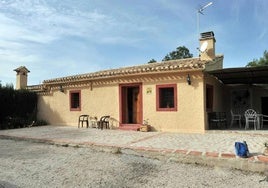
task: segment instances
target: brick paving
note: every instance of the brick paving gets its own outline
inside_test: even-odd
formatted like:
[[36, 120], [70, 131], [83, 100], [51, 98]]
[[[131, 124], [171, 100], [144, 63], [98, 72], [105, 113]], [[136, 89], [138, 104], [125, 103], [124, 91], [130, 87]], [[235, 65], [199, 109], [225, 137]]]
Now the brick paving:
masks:
[[268, 130], [260, 131], [255, 131], [251, 130], [247, 131], [208, 131], [204, 134], [200, 134], [155, 132], [143, 132], [116, 130], [101, 130], [93, 128], [80, 128], [68, 126], [43, 126], [41, 127], [35, 127], [19, 129], [1, 130], [0, 133], [0, 138], [27, 139], [34, 141], [43, 142], [68, 144], [71, 145], [107, 147], [116, 147], [120, 149], [128, 148], [138, 152], [142, 151], [148, 152], [161, 153], [161, 155], [170, 154], [177, 154], [193, 157], [199, 156], [204, 157], [210, 160], [214, 158], [226, 159], [230, 159], [244, 160], [235, 156], [234, 149], [234, 143], [237, 141], [246, 141], [248, 145], [251, 157], [245, 160], [251, 161], [253, 165], [262, 163], [268, 171], [268, 157], [262, 155], [263, 150], [264, 148], [263, 143], [268, 140]]

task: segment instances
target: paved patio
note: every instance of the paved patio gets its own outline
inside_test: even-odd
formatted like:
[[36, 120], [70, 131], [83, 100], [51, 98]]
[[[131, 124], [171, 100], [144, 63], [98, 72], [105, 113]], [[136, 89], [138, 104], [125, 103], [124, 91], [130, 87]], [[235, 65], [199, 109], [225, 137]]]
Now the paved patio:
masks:
[[[69, 126], [42, 126], [40, 127], [35, 127], [19, 129], [1, 130], [0, 133], [0, 138], [5, 139], [3, 138], [22, 140], [27, 140], [67, 146], [86, 147], [91, 147], [99, 150], [146, 156], [156, 158], [191, 163], [198, 163], [208, 165], [214, 165], [225, 166], [244, 170], [259, 171], [263, 171], [268, 170], [268, 157], [262, 155], [263, 149], [263, 143], [268, 140], [268, 131], [252, 131], [237, 131], [233, 130], [219, 131], [208, 131], [203, 134], [192, 134], [157, 132], [144, 132], [113, 130], [103, 130], [92, 128], [80, 128]], [[236, 157], [234, 153], [234, 143], [237, 141], [246, 141], [248, 145], [251, 156], [250, 158], [244, 159]]]

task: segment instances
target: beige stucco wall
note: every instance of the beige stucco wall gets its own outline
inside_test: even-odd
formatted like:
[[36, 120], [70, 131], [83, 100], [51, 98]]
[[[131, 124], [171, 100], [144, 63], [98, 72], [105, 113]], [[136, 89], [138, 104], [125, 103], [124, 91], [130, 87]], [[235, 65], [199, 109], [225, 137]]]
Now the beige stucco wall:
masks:
[[213, 87], [213, 107], [212, 111], [225, 111], [225, 106], [226, 100], [224, 96], [225, 95], [224, 86], [225, 88], [224, 84], [220, 83], [216, 78], [210, 75], [206, 74], [205, 79], [205, 84], [212, 85]]
[[[119, 115], [118, 103], [119, 99], [118, 94], [119, 93], [117, 85], [109, 85], [108, 87], [94, 86], [92, 88], [88, 87], [80, 87], [78, 86], [74, 88], [70, 87], [65, 87], [63, 93], [57, 90], [51, 91], [51, 94], [47, 95], [39, 95], [38, 106], [38, 117], [47, 121], [51, 124], [56, 125], [68, 125], [77, 126], [78, 122], [78, 116], [82, 114], [87, 114], [93, 117], [95, 116], [99, 117], [105, 115], [110, 115], [113, 117], [118, 117]], [[81, 90], [81, 111], [70, 111], [69, 96], [69, 91], [75, 91], [77, 90]], [[118, 120], [118, 119], [113, 120], [114, 126], [119, 126], [115, 124]]]
[[111, 122], [113, 127], [118, 127], [119, 125], [119, 92], [118, 85], [116, 84], [113, 84], [105, 86], [102, 85], [92, 86], [92, 90], [88, 88], [83, 89], [82, 100], [82, 112], [85, 114], [89, 114], [89, 115], [94, 117], [95, 115], [98, 119], [102, 116], [105, 115], [109, 115], [112, 117], [113, 121]]
[[[229, 103], [228, 98], [224, 96], [226, 96], [226, 92], [224, 84], [220, 83], [216, 78], [208, 74], [205, 74], [205, 79], [204, 92], [206, 92], [206, 85], [210, 85], [213, 86], [213, 107], [211, 111], [208, 112], [211, 112], [226, 112], [227, 107], [225, 103]], [[206, 118], [205, 123], [206, 121], [206, 126], [205, 124], [206, 129], [209, 129], [207, 112], [208, 113], [207, 109], [206, 108], [204, 104], [204, 111], [206, 112], [205, 116]], [[206, 94], [204, 94], [204, 102], [206, 105]], [[228, 112], [227, 115], [228, 117]]]
[[[148, 119], [155, 131], [182, 132], [204, 132], [205, 128], [204, 105], [204, 80], [202, 71], [194, 71], [190, 72], [177, 72], [165, 74], [158, 74], [139, 76], [98, 81], [93, 81], [92, 83], [85, 86], [64, 86], [64, 94], [57, 89], [52, 89], [49, 94], [43, 95], [39, 95], [38, 112], [38, 117], [47, 121], [53, 125], [66, 125], [77, 126], [78, 116], [81, 114], [88, 114], [91, 116], [97, 116], [98, 118], [103, 115], [110, 115], [113, 119], [113, 126], [118, 127], [120, 118], [119, 109], [119, 84], [132, 83], [142, 83], [143, 113], [143, 119]], [[156, 109], [156, 84], [177, 84], [177, 111], [168, 112], [158, 111]], [[69, 102], [69, 90], [81, 90], [81, 111], [70, 111]], [[191, 75], [192, 84], [188, 85], [186, 81], [187, 74]], [[149, 94], [146, 92], [148, 88], [153, 91]]]
[[[149, 119], [149, 123], [158, 131], [177, 132], [203, 132], [204, 130], [203, 91], [203, 77], [201, 72], [198, 73], [194, 72], [190, 73], [192, 84], [190, 85], [187, 84], [186, 79], [187, 73], [183, 73], [179, 75], [169, 76], [169, 78], [163, 77], [165, 79], [159, 79], [158, 84], [177, 84], [177, 111], [174, 112], [156, 111], [156, 83], [154, 82], [144, 83], [143, 97], [144, 109], [144, 119]], [[147, 88], [152, 88], [153, 93], [147, 94], [146, 92]]]

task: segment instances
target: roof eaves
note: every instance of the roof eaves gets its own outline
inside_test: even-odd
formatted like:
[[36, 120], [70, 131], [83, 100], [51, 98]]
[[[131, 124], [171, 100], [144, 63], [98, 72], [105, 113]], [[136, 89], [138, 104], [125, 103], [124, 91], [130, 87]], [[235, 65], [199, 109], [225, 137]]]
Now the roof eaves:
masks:
[[167, 61], [159, 63], [154, 63], [136, 66], [113, 69], [106, 70], [90, 73], [76, 75], [58, 78], [46, 80], [45, 79], [43, 83], [47, 84], [60, 83], [73, 82], [77, 81], [102, 79], [103, 78], [110, 78], [124, 76], [141, 75], [153, 73], [163, 73], [171, 71], [181, 71], [197, 69], [197, 70], [204, 69], [207, 62], [208, 61], [202, 61], [198, 58], [189, 58], [187, 59], [175, 60]]

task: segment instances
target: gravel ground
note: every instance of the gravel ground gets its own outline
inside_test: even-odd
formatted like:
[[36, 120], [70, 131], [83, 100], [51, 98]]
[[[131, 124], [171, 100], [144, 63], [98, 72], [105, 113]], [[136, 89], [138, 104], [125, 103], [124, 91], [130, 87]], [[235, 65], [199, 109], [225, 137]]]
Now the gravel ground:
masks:
[[[135, 156], [94, 151], [88, 148], [82, 148], [66, 147], [21, 141], [7, 140], [0, 140], [0, 188], [4, 187], [8, 188], [23, 187], [32, 188], [53, 187], [106, 187], [118, 188], [123, 187], [181, 187], [242, 187], [268, 187], [268, 181], [264, 180], [266, 176], [262, 174], [258, 174], [214, 167], [212, 168], [204, 166], [183, 164], [144, 158]], [[259, 182], [261, 180], [265, 181]]]

